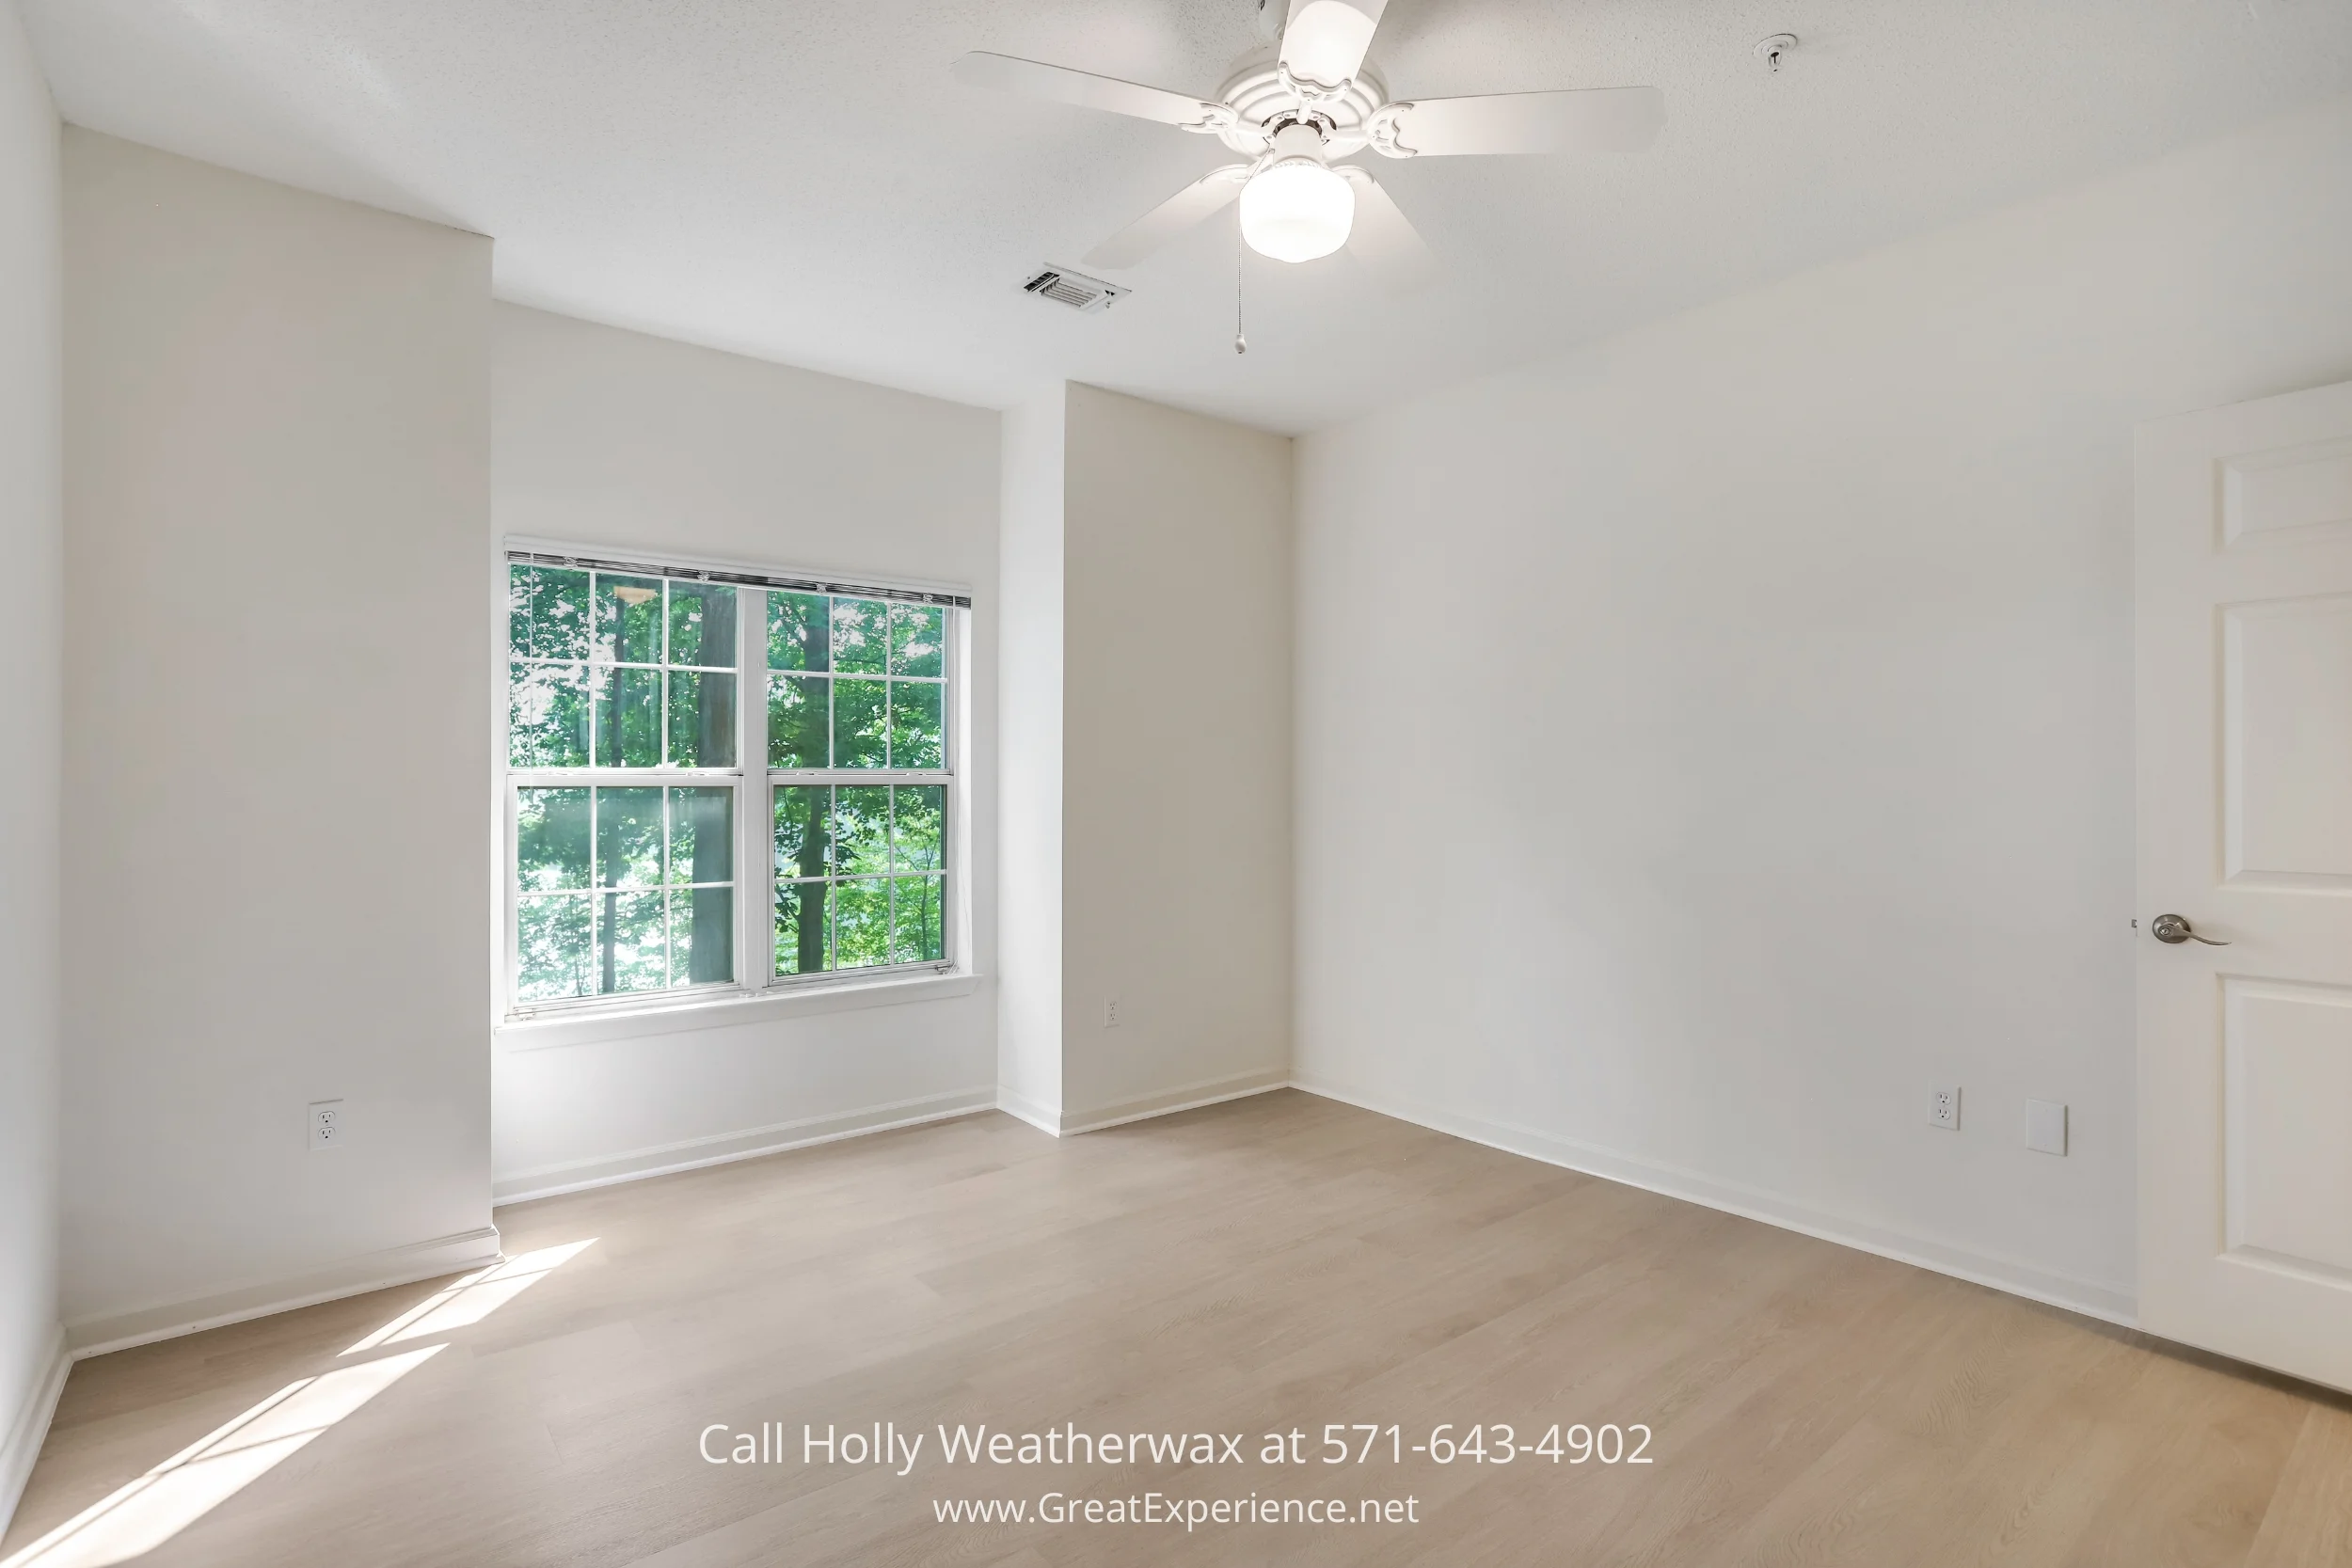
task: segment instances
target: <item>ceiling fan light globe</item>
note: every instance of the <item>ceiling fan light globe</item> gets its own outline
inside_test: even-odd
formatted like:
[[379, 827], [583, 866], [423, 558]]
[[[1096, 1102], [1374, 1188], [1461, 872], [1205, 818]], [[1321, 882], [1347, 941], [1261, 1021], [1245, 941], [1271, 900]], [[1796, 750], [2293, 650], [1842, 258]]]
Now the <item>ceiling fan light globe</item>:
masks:
[[1347, 242], [1355, 215], [1355, 193], [1347, 181], [1318, 161], [1305, 157], [1280, 161], [1251, 178], [1240, 196], [1240, 225], [1244, 241], [1258, 253], [1282, 261], [1303, 262], [1330, 255]]

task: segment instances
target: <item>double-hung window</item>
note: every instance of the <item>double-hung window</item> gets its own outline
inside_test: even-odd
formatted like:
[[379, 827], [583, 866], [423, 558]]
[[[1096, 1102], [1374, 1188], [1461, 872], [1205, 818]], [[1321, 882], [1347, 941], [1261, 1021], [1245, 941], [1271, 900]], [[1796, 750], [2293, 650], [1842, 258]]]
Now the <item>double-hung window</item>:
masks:
[[944, 971], [956, 963], [954, 650], [961, 599], [950, 594], [518, 550], [507, 562], [504, 896], [507, 1006], [520, 1016], [696, 990], [723, 996], [882, 971]]

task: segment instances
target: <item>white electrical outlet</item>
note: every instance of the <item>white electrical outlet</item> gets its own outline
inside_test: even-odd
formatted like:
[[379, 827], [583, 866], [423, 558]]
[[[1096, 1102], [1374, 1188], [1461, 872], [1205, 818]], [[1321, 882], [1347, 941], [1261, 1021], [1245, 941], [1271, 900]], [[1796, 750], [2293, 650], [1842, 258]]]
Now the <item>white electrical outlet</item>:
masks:
[[336, 1100], [311, 1103], [308, 1108], [308, 1147], [312, 1151], [334, 1149], [343, 1147], [345, 1140], [345, 1130], [342, 1119], [342, 1101]]
[[2026, 1146], [2031, 1150], [2063, 1157], [2067, 1153], [2068, 1108], [2064, 1103], [2035, 1100], [2027, 1100]]
[[1958, 1130], [1960, 1123], [1961, 1102], [1961, 1091], [1958, 1087], [1933, 1089], [1931, 1094], [1930, 1119], [1933, 1125], [1949, 1130]]
[[1120, 1004], [1119, 998], [1112, 997], [1103, 1000], [1103, 1027], [1107, 1028], [1119, 1027], [1120, 1022]]

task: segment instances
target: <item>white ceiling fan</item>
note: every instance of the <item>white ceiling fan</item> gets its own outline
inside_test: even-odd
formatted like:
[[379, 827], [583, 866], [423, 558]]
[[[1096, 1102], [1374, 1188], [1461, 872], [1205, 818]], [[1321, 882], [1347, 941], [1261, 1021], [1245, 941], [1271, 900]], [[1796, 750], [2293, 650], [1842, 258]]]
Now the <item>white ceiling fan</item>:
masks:
[[1425, 279], [1433, 261], [1418, 233], [1366, 168], [1332, 161], [1369, 148], [1391, 158], [1645, 150], [1664, 122], [1662, 94], [1647, 87], [1502, 94], [1396, 102], [1362, 63], [1387, 0], [1291, 0], [1276, 59], [1245, 64], [1213, 102], [1072, 69], [980, 51], [958, 58], [954, 73], [967, 84], [1129, 115], [1218, 137], [1249, 160], [1214, 169], [1087, 253], [1085, 264], [1110, 269], [1134, 267], [1168, 241], [1239, 198], [1241, 234], [1253, 250], [1279, 260], [1301, 263], [1348, 246], [1387, 285], [1406, 289]]

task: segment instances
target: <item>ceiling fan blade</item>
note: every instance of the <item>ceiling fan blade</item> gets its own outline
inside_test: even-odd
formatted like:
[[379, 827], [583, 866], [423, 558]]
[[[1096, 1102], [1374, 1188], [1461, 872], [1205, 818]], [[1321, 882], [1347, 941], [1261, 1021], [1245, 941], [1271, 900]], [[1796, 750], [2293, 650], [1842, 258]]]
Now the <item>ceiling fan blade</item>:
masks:
[[1346, 247], [1391, 292], [1403, 293], [1426, 284], [1438, 271], [1436, 260], [1413, 226], [1370, 173], [1355, 165], [1338, 165], [1333, 166], [1351, 181], [1356, 192], [1355, 217]]
[[957, 58], [952, 69], [957, 78], [968, 85], [1117, 113], [1196, 130], [1213, 129], [1221, 116], [1232, 111], [1179, 93], [1066, 68], [985, 52], [971, 52]]
[[[1489, 95], [1416, 101], [1396, 106], [1389, 137], [1402, 154], [1429, 156], [1642, 150], [1652, 143], [1664, 121], [1663, 96], [1657, 88], [1643, 87]], [[1386, 151], [1382, 136], [1375, 136], [1375, 146]]]
[[1336, 91], [1355, 76], [1359, 70], [1387, 0], [1291, 0], [1280, 46], [1279, 59], [1293, 78]]
[[1176, 236], [1193, 227], [1238, 198], [1250, 166], [1238, 164], [1220, 167], [1178, 193], [1089, 251], [1082, 260], [1082, 264], [1108, 269], [1134, 267]]

